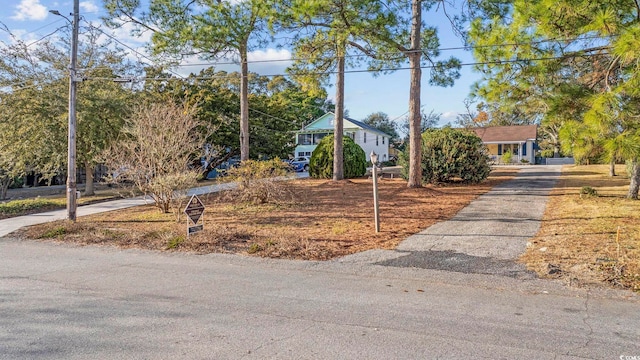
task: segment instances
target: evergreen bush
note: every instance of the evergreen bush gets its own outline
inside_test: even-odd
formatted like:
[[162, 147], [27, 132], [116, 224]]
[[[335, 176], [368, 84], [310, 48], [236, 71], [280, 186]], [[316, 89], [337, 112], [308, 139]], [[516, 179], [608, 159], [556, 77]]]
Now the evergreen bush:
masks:
[[[310, 161], [309, 176], [313, 178], [325, 179], [329, 179], [333, 177], [333, 165], [334, 135], [327, 135], [322, 139], [313, 152]], [[365, 151], [350, 138], [346, 136], [343, 137], [344, 177], [349, 178], [361, 177], [365, 174], [367, 161]]]
[[511, 151], [507, 151], [503, 153], [501, 157], [502, 163], [507, 164], [511, 164], [513, 157], [513, 153], [512, 155]]
[[[475, 134], [466, 130], [447, 128], [440, 129], [429, 129], [422, 134], [422, 178], [425, 183], [442, 183], [449, 182], [455, 179], [459, 179], [466, 183], [479, 183], [486, 179], [490, 172], [489, 158], [486, 153], [485, 148], [480, 138]], [[409, 160], [409, 147], [399, 155], [398, 164], [402, 166], [401, 174], [404, 178], [408, 178]]]

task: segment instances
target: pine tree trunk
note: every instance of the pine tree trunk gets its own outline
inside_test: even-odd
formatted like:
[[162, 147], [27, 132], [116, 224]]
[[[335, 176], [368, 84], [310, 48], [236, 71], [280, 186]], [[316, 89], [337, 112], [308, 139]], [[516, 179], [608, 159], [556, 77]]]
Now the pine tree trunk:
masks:
[[87, 196], [91, 196], [95, 195], [94, 186], [94, 175], [95, 167], [87, 163], [85, 165], [86, 178], [84, 195]]
[[409, 170], [408, 187], [413, 188], [422, 186], [421, 147], [421, 116], [420, 112], [421, 108], [421, 102], [420, 98], [421, 88], [421, 70], [420, 66], [421, 58], [421, 54], [419, 50], [421, 46], [421, 0], [412, 0], [412, 12], [413, 16], [411, 30], [411, 53], [409, 54], [410, 76], [409, 121], [410, 125], [409, 134]]
[[[343, 127], [344, 109], [344, 77], [345, 61], [343, 48], [337, 50], [341, 53], [338, 57], [338, 67], [336, 77], [336, 99], [334, 125], [334, 144], [333, 179], [334, 181], [343, 180], [344, 178]], [[344, 45], [338, 44], [339, 48]]]
[[616, 176], [615, 167], [615, 160], [611, 160], [609, 164], [609, 175], [610, 177], [614, 177]]
[[637, 158], [632, 161], [631, 181], [629, 187], [627, 198], [632, 199], [638, 199], [638, 195], [640, 187], [640, 165]]
[[248, 74], [247, 51], [246, 45], [240, 48], [241, 67], [240, 96], [240, 160], [244, 161], [249, 159], [249, 115], [248, 92]]

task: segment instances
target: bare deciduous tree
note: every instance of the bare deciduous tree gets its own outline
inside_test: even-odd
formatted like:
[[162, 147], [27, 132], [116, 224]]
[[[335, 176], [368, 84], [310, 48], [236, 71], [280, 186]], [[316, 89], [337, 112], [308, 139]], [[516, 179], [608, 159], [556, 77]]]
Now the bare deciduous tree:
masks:
[[152, 198], [159, 209], [166, 213], [177, 209], [185, 195], [185, 190], [195, 185], [201, 171], [193, 166], [203, 153], [206, 135], [203, 131], [204, 127], [193, 117], [195, 108], [164, 103], [141, 106], [136, 109], [124, 128], [123, 137], [104, 153], [104, 162], [111, 174], [109, 181], [121, 183], [132, 183], [139, 190]]

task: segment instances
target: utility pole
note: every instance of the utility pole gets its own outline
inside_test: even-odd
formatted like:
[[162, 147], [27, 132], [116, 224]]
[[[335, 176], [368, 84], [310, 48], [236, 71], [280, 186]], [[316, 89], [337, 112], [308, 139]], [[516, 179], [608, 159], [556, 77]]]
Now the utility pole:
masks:
[[78, 51], [79, 15], [79, 0], [74, 0], [73, 21], [71, 21], [57, 10], [50, 10], [49, 12], [57, 16], [61, 16], [68, 21], [71, 22], [72, 28], [71, 49], [69, 71], [69, 93], [68, 116], [68, 146], [67, 189], [67, 219], [76, 222], [77, 198], [76, 167], [76, 124], [77, 126], [76, 111], [77, 55]]
[[68, 158], [67, 197], [67, 214], [68, 220], [76, 222], [77, 198], [76, 167], [76, 127], [77, 123], [76, 114], [76, 82], [77, 76], [76, 72], [77, 68], [78, 39], [79, 27], [79, 0], [74, 0], [74, 4], [72, 28], [71, 50], [69, 91], [69, 106], [68, 151]]

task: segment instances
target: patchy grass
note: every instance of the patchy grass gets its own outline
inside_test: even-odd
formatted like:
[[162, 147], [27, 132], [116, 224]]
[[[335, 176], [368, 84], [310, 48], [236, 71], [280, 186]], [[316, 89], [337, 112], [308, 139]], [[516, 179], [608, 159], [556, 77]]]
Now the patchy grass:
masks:
[[560, 278], [574, 285], [600, 284], [607, 283], [616, 287], [640, 291], [640, 201], [625, 199], [629, 182], [623, 166], [618, 166], [616, 170], [619, 175], [613, 178], [608, 177], [608, 166], [594, 165], [590, 166], [565, 166], [561, 177], [548, 202], [541, 229], [521, 259], [530, 268], [543, 277]]
[[207, 206], [204, 216], [204, 230], [186, 238], [186, 220], [183, 216], [178, 224], [173, 215], [160, 213], [150, 205], [78, 218], [76, 223], [56, 222], [33, 226], [19, 231], [17, 235], [28, 238], [38, 238], [52, 229], [63, 227], [66, 231], [52, 240], [84, 244], [99, 244], [169, 251], [187, 251], [199, 253], [235, 253], [276, 258], [325, 260], [370, 249], [391, 249], [407, 237], [437, 222], [449, 219], [470, 202], [502, 181], [512, 178], [517, 169], [499, 169], [485, 183], [478, 185], [455, 184], [444, 186], [409, 189], [401, 179], [384, 179], [379, 182], [381, 233], [374, 233], [372, 182], [368, 179], [356, 179], [337, 182], [311, 179], [294, 180], [280, 183], [288, 188], [290, 196], [276, 204], [250, 204], [232, 201], [223, 192], [200, 197]]
[[[53, 196], [40, 197], [12, 200], [4, 202], [0, 202], [0, 219], [3, 219], [31, 214], [44, 212], [66, 208], [66, 198], [62, 195], [51, 195]], [[81, 197], [78, 201], [79, 206], [105, 201], [112, 200], [121, 197], [114, 192], [111, 191], [98, 194], [94, 196]]]
[[[66, 195], [63, 190], [50, 188], [44, 186], [33, 188], [10, 189], [10, 197], [13, 192], [13, 199], [10, 200], [0, 201], [0, 220], [8, 218], [50, 211], [62, 209], [66, 208]], [[95, 195], [89, 196], [82, 195], [77, 201], [79, 206], [117, 199], [127, 197], [132, 197], [142, 195], [138, 190], [127, 186], [121, 187], [109, 187], [102, 183], [97, 183], [96, 188]], [[220, 180], [203, 180], [198, 182], [197, 186], [206, 186], [220, 184]]]
[[0, 219], [12, 217], [42, 211], [54, 210], [65, 206], [65, 199], [34, 198], [32, 199], [26, 199], [14, 200], [0, 203]]

